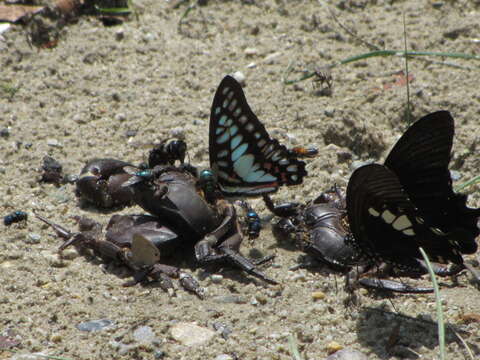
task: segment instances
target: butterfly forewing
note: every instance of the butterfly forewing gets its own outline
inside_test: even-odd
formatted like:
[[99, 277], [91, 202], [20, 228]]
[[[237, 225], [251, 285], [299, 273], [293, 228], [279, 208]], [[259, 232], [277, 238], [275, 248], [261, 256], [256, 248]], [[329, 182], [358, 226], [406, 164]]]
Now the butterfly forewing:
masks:
[[347, 190], [347, 211], [354, 244], [369, 258], [378, 263], [383, 262], [392, 263], [400, 267], [411, 268], [418, 267], [417, 259], [423, 259], [418, 249], [422, 246], [432, 261], [444, 263], [450, 261], [461, 264], [462, 259], [448, 235], [429, 226], [422, 217], [418, 210], [405, 192], [398, 178], [394, 173], [384, 166], [376, 164], [372, 164], [360, 168], [355, 171], [350, 179]]
[[431, 226], [440, 229], [444, 232], [456, 232], [456, 245], [461, 253], [473, 253], [478, 248], [475, 239], [479, 234], [477, 223], [480, 213], [480, 209], [471, 209], [466, 206], [466, 197], [453, 191], [451, 177], [448, 167], [450, 159], [454, 134], [454, 120], [448, 111], [438, 111], [425, 116], [412, 125], [402, 136], [393, 148], [384, 164], [397, 175], [402, 186], [410, 199], [421, 213], [424, 219]]
[[448, 111], [438, 111], [425, 116], [412, 125], [402, 136], [393, 148], [385, 161], [385, 165], [397, 175], [402, 186], [408, 194], [411, 200], [425, 215], [428, 221], [438, 224], [442, 223], [446, 207], [453, 194], [450, 172], [448, 168], [454, 135], [454, 121]]
[[275, 139], [271, 139], [265, 128], [249, 107], [242, 89], [238, 82], [231, 76], [226, 76], [220, 84], [216, 92], [212, 106], [210, 121], [209, 146], [210, 166], [216, 173], [223, 193], [232, 196], [240, 195], [245, 196], [254, 196], [274, 192], [282, 185], [291, 185], [300, 184], [306, 174], [304, 162], [297, 159], [282, 145]]

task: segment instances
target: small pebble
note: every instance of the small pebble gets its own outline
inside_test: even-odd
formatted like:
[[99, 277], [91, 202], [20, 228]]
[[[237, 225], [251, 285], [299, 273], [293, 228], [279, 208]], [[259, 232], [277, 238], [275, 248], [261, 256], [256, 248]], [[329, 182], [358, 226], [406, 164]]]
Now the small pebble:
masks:
[[246, 67], [250, 69], [253, 68], [254, 68], [258, 65], [254, 62], [250, 62], [252, 63], [249, 63]]
[[81, 114], [75, 114], [72, 119], [73, 119], [74, 122], [78, 124], [85, 124], [87, 122]]
[[372, 159], [369, 159], [365, 161], [356, 160], [352, 162], [350, 166], [350, 170], [354, 171], [362, 166], [366, 165], [371, 164], [374, 162]]
[[326, 297], [325, 293], [324, 293], [320, 291], [315, 291], [317, 292], [312, 292], [312, 296], [313, 300], [322, 300], [326, 298]]
[[326, 345], [326, 350], [328, 354], [332, 354], [338, 351], [343, 349], [343, 346], [338, 343], [334, 341], [332, 341]]
[[8, 138], [10, 136], [10, 132], [9, 128], [4, 128], [0, 129], [0, 137], [4, 138]]
[[115, 92], [113, 94], [112, 92], [112, 96], [111, 94], [113, 100], [117, 102], [120, 102], [121, 101], [121, 97], [119, 93]]
[[157, 359], [164, 359], [166, 355], [166, 353], [160, 350], [156, 350], [155, 352], [154, 350], [154, 358]]
[[193, 323], [180, 322], [171, 327], [171, 334], [172, 338], [179, 342], [183, 345], [188, 346], [193, 346], [205, 344], [207, 342], [215, 336], [216, 332], [207, 328], [201, 327]]
[[282, 54], [280, 52], [277, 52], [270, 54], [265, 57], [263, 61], [266, 64], [273, 64], [277, 62], [277, 58]]
[[450, 174], [451, 178], [453, 181], [457, 181], [461, 179], [462, 176], [461, 173], [455, 170], [450, 170]]
[[216, 356], [214, 360], [233, 360], [233, 359], [230, 355], [226, 354], [222, 354], [217, 356]]
[[255, 48], [245, 48], [244, 52], [246, 56], [253, 56], [258, 54], [258, 50]]
[[169, 132], [169, 135], [172, 137], [177, 138], [182, 140], [185, 139], [185, 131], [183, 128], [179, 127], [174, 127], [176, 128], [172, 128]]
[[110, 320], [106, 319], [101, 319], [97, 320], [94, 320], [81, 323], [76, 325], [76, 328], [81, 331], [85, 331], [89, 332], [94, 331], [99, 331], [113, 326], [114, 322]]
[[75, 174], [67, 174], [66, 176], [65, 174], [63, 181], [66, 183], [72, 184], [76, 183], [77, 180], [78, 182], [79, 176]]
[[136, 135], [138, 131], [136, 130], [127, 130], [125, 134], [126, 137], [128, 138], [136, 136]]
[[124, 39], [125, 37], [125, 33], [123, 28], [118, 29], [115, 33], [115, 39], [118, 41], [120, 41]]
[[133, 333], [133, 338], [138, 342], [143, 344], [147, 344], [152, 343], [155, 339], [155, 335], [152, 330], [153, 329], [149, 326], [139, 326]]
[[210, 279], [212, 283], [216, 284], [220, 284], [222, 282], [223, 278], [223, 276], [218, 274], [215, 274], [211, 275]]
[[80, 256], [76, 249], [72, 247], [69, 247], [62, 251], [61, 256], [64, 259], [68, 260], [72, 260]]
[[235, 80], [237, 80], [240, 85], [245, 86], [245, 82], [246, 78], [244, 74], [242, 72], [238, 71], [232, 74], [232, 75]]
[[329, 117], [333, 117], [335, 112], [335, 108], [331, 107], [328, 107], [324, 109], [324, 112], [325, 116]]
[[265, 305], [266, 304], [268, 299], [267, 298], [265, 295], [261, 294], [257, 294], [256, 293], [255, 298], [261, 305]]
[[28, 244], [36, 244], [40, 243], [41, 237], [39, 234], [35, 233], [28, 233], [26, 237], [25, 242]]
[[342, 349], [324, 359], [326, 360], [368, 360], [367, 356], [360, 352], [356, 350], [346, 348], [348, 349]]
[[63, 261], [63, 259], [59, 257], [60, 256], [56, 253], [54, 254], [47, 251], [42, 251], [41, 253], [44, 257], [48, 264], [53, 267], [59, 268], [64, 267], [68, 265], [68, 263]]
[[62, 340], [62, 336], [60, 334], [56, 333], [55, 333], [50, 336], [50, 341], [52, 341], [54, 343], [60, 343]]
[[48, 146], [61, 148], [62, 146], [62, 145], [57, 139], [51, 138], [49, 139], [47, 139], [47, 144]]
[[241, 304], [245, 304], [248, 302], [247, 301], [244, 297], [236, 295], [227, 295], [223, 296], [219, 296], [213, 297], [213, 301], [219, 303], [230, 303]]
[[219, 332], [221, 336], [225, 339], [229, 338], [228, 337], [232, 332], [232, 331], [226, 324], [219, 322], [214, 322], [213, 324], [213, 328], [218, 332]]
[[306, 281], [306, 277], [304, 273], [299, 273], [297, 274], [296, 274], [292, 276], [292, 280], [298, 282], [304, 282]]
[[149, 43], [147, 42], [151, 42], [151, 41], [156, 39], [156, 36], [153, 34], [149, 32], [149, 33], [144, 34], [142, 38], [144, 42]]
[[121, 122], [125, 121], [127, 119], [125, 114], [121, 113], [117, 113], [119, 114], [116, 114], [114, 118], [115, 118], [116, 121]]

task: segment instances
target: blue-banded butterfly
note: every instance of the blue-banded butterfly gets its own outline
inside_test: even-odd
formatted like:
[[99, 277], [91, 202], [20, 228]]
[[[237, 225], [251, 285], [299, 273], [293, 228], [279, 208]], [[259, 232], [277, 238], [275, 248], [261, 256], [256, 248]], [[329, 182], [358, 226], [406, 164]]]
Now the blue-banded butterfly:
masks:
[[304, 162], [296, 158], [300, 156], [313, 156], [317, 152], [313, 149], [289, 150], [275, 139], [271, 139], [264, 126], [252, 111], [248, 104], [244, 93], [239, 83], [232, 76], [225, 76], [218, 87], [212, 104], [210, 121], [209, 146], [210, 166], [217, 176], [219, 185], [223, 194], [227, 196], [257, 196], [274, 192], [282, 185], [294, 185], [302, 183], [303, 177], [307, 174]]
[[348, 183], [346, 200], [349, 225], [352, 235], [348, 240], [368, 258], [378, 263], [383, 262], [391, 263], [403, 268], [418, 268], [418, 260], [422, 258], [419, 247], [423, 248], [433, 262], [463, 264], [462, 254], [474, 253], [478, 248], [475, 239], [480, 233], [477, 223], [480, 216], [480, 210], [466, 207], [466, 195], [454, 193], [448, 168], [454, 133], [454, 121], [448, 111], [438, 111], [425, 116], [412, 125], [402, 136], [393, 148], [387, 158], [384, 165], [372, 164], [358, 168], [352, 175]]

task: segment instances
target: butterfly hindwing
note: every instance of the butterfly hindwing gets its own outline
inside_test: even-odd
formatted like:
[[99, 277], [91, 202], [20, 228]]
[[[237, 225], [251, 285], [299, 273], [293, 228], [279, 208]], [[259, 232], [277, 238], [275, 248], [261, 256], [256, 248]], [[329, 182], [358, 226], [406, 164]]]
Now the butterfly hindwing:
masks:
[[217, 177], [223, 193], [230, 196], [255, 196], [275, 192], [279, 186], [300, 184], [306, 174], [304, 162], [299, 160], [275, 139], [271, 139], [264, 126], [250, 108], [240, 84], [231, 76], [226, 76], [222, 81], [217, 89], [211, 109], [209, 143], [210, 164]]
[[443, 263], [450, 261], [457, 263], [463, 262], [456, 245], [451, 236], [427, 224], [403, 188], [396, 174], [383, 165], [371, 164], [359, 168], [352, 174], [347, 189], [347, 211], [354, 244], [369, 258], [378, 263], [383, 262], [391, 263], [403, 268], [418, 268], [418, 259], [423, 259], [418, 249], [422, 246], [432, 261]]

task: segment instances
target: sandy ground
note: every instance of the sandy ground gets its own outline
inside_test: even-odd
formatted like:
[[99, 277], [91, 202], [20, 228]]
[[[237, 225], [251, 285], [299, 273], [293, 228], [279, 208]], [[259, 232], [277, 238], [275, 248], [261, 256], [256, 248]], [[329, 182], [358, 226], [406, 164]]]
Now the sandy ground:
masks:
[[[279, 190], [274, 199], [303, 201], [312, 198], [335, 182], [345, 187], [354, 160], [382, 160], [407, 125], [403, 116], [407, 90], [394, 74], [405, 69], [402, 57], [373, 58], [333, 68], [333, 93], [326, 97], [310, 80], [284, 88], [281, 77], [290, 65], [297, 71], [330, 64], [368, 51], [367, 42], [383, 49], [404, 49], [402, 15], [405, 11], [409, 48], [414, 50], [480, 53], [480, 5], [474, 1], [338, 1], [338, 6], [316, 1], [252, 1], [253, 5], [235, 1], [213, 1], [189, 13], [180, 32], [177, 25], [186, 5], [174, 10], [166, 1], [137, 0], [139, 19], [107, 29], [96, 18], [83, 17], [63, 29], [57, 48], [39, 50], [29, 47], [22, 27], [5, 33], [0, 45], [0, 82], [19, 89], [15, 94], [0, 93], [0, 128], [9, 128], [9, 136], [0, 138], [0, 212], [3, 216], [14, 210], [36, 211], [74, 230], [73, 215], [88, 215], [105, 224], [112, 214], [79, 208], [71, 185], [57, 186], [37, 183], [43, 156], [50, 155], [62, 163], [66, 173], [78, 173], [87, 158], [112, 157], [137, 163], [145, 159], [145, 151], [132, 143], [149, 143], [174, 135], [185, 135], [192, 164], [208, 167], [208, 118], [214, 91], [225, 74], [240, 71], [246, 75], [246, 95], [255, 112], [272, 134], [287, 145], [310, 144], [319, 147], [320, 155], [308, 164], [309, 176], [300, 187]], [[177, 264], [200, 279], [209, 294], [203, 301], [181, 290], [171, 299], [158, 286], [122, 288], [124, 270], [72, 252], [62, 261], [54, 254], [61, 241], [30, 215], [28, 222], [1, 228], [0, 247], [0, 334], [19, 341], [14, 353], [0, 349], [2, 359], [38, 352], [70, 359], [213, 359], [222, 354], [241, 359], [292, 359], [287, 337], [294, 335], [304, 359], [324, 359], [332, 342], [362, 351], [370, 359], [433, 358], [439, 357], [433, 295], [379, 297], [360, 290], [360, 305], [344, 305], [348, 295], [342, 290], [342, 279], [323, 271], [291, 270], [301, 253], [289, 245], [275, 241], [268, 226], [254, 244], [244, 243], [242, 253], [276, 254], [276, 260], [264, 271], [282, 284], [270, 287], [234, 269], [219, 270], [220, 282], [211, 281], [211, 273], [179, 260]], [[480, 112], [478, 86], [480, 79], [477, 62], [431, 58], [410, 61], [412, 107], [415, 118], [440, 109], [450, 110], [457, 122], [452, 167], [461, 176], [456, 185], [473, 177], [480, 171], [478, 119]], [[455, 284], [449, 279], [440, 280], [446, 321], [466, 342], [476, 358], [480, 354], [479, 293], [466, 274]], [[194, 323], [212, 331], [214, 323], [222, 323], [232, 331], [226, 340], [219, 334], [205, 344], [188, 348], [172, 338], [171, 330], [180, 322]], [[465, 347], [449, 329], [446, 340], [448, 359], [470, 359]], [[75, 326], [83, 321], [109, 318], [115, 325], [95, 333], [81, 332]], [[132, 333], [140, 323], [151, 328], [157, 340], [143, 346], [137, 343]], [[479, 186], [469, 188], [471, 205], [480, 206]], [[266, 220], [269, 214], [259, 199], [251, 202]], [[387, 351], [389, 338], [397, 332], [398, 343]], [[326, 298], [313, 300], [312, 293], [322, 291]], [[140, 208], [126, 208], [121, 213], [140, 213]], [[132, 139], [125, 136], [129, 130], [139, 130]], [[114, 341], [131, 345], [128, 351]], [[428, 286], [428, 281], [409, 281]], [[465, 68], [451, 67], [452, 62]]]

